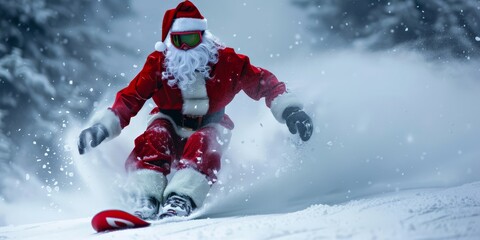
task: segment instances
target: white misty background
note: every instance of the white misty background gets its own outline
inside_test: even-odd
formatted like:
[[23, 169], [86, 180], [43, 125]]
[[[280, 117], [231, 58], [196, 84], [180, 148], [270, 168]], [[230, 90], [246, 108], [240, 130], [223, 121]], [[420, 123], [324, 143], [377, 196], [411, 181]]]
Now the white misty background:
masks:
[[[287, 212], [306, 208], [313, 204], [336, 204], [374, 194], [394, 192], [414, 188], [455, 186], [480, 180], [480, 111], [479, 54], [480, 37], [478, 24], [480, 7], [479, 1], [344, 1], [252, 1], [216, 1], [193, 1], [208, 20], [210, 30], [226, 44], [251, 57], [253, 64], [269, 69], [305, 102], [306, 111], [314, 118], [315, 134], [309, 142], [303, 143], [296, 137], [290, 135], [286, 127], [276, 122], [263, 101], [255, 102], [241, 93], [226, 110], [236, 124], [229, 152], [225, 155], [219, 183], [212, 188], [204, 210], [205, 216], [222, 216]], [[116, 1], [94, 1], [73, 5], [68, 1], [18, 1], [1, 0], [0, 9], [9, 13], [1, 19], [0, 62], [0, 225], [24, 223], [91, 216], [95, 212], [106, 208], [121, 207], [119, 187], [124, 178], [123, 163], [133, 145], [133, 139], [146, 128], [146, 115], [152, 106], [149, 102], [120, 136], [83, 156], [78, 156], [75, 139], [97, 110], [102, 110], [112, 104], [116, 92], [123, 87], [137, 74], [161, 33], [160, 28], [164, 12], [177, 5], [179, 1], [136, 0], [119, 5]], [[15, 21], [27, 21], [23, 24], [11, 24]], [[61, 15], [70, 20], [59, 21]]]

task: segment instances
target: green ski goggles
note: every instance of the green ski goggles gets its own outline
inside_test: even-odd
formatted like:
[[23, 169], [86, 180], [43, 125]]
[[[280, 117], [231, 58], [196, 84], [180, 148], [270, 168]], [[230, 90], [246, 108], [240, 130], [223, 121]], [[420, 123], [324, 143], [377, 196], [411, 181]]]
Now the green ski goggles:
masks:
[[170, 33], [171, 41], [174, 46], [178, 49], [183, 50], [188, 50], [194, 48], [199, 45], [202, 41], [202, 31], [191, 31], [187, 32], [174, 32]]

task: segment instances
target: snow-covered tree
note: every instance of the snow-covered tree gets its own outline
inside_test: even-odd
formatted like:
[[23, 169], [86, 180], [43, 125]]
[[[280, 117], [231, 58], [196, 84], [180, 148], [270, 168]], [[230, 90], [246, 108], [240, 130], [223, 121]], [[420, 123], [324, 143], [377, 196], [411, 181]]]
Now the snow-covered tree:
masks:
[[[38, 177], [50, 183], [57, 182], [62, 178], [69, 175], [68, 165], [63, 157], [62, 131], [69, 126], [70, 118], [84, 118], [101, 92], [108, 84], [108, 75], [102, 66], [103, 55], [109, 51], [122, 49], [122, 45], [109, 37], [109, 25], [117, 19], [130, 13], [130, 1], [100, 0], [0, 0], [0, 153], [0, 173], [1, 177], [16, 175], [24, 179], [28, 173], [23, 172], [27, 166], [30, 175]], [[4, 188], [0, 183], [0, 194]]]
[[436, 56], [451, 55], [461, 58], [467, 58], [480, 55], [480, 0], [350, 0], [292, 0], [294, 4], [305, 9], [308, 15], [308, 27], [317, 35], [313, 41], [318, 47], [330, 47], [337, 43], [352, 44], [371, 49], [383, 49], [398, 46], [406, 46], [432, 53]]

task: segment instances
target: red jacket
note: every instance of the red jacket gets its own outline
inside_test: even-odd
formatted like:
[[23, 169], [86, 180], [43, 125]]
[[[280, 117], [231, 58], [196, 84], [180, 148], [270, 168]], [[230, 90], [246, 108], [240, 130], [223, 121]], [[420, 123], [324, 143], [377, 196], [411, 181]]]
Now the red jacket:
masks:
[[[265, 97], [266, 105], [270, 108], [273, 100], [278, 96], [286, 92], [286, 87], [284, 83], [279, 81], [272, 73], [264, 69], [251, 65], [248, 57], [244, 55], [238, 54], [231, 48], [219, 49], [219, 55], [218, 62], [212, 66], [210, 74], [212, 78], [206, 80], [205, 86], [208, 97], [208, 113], [214, 113], [224, 108], [232, 101], [236, 94], [243, 90], [248, 96], [255, 100]], [[152, 97], [159, 110], [182, 110], [183, 102], [182, 91], [176, 86], [172, 87], [167, 84], [167, 80], [162, 79], [162, 73], [165, 69], [164, 64], [165, 55], [161, 52], [154, 52], [149, 55], [143, 68], [136, 77], [132, 80], [128, 86], [117, 93], [115, 101], [111, 109], [119, 119], [121, 128], [123, 128], [129, 124], [131, 118], [136, 115], [148, 99]]]

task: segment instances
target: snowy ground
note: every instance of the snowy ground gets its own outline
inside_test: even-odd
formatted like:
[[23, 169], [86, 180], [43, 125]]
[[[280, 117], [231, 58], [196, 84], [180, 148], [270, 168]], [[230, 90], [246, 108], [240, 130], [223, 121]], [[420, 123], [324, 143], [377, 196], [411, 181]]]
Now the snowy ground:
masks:
[[[275, 238], [298, 239], [338, 238], [369, 239], [480, 239], [480, 176], [477, 172], [480, 168], [480, 130], [478, 64], [458, 63], [432, 64], [417, 55], [408, 53], [358, 53], [350, 51], [313, 58], [295, 69], [279, 66], [274, 71], [283, 79], [295, 79], [300, 71], [303, 81], [292, 81], [290, 85], [299, 90], [307, 101], [306, 108], [312, 114], [316, 127], [315, 134], [309, 142], [300, 145], [284, 126], [276, 122], [264, 104], [239, 96], [227, 113], [237, 122], [230, 148], [223, 160], [218, 183], [213, 186], [200, 219], [187, 222], [170, 223], [151, 228], [95, 235], [89, 224], [89, 218], [100, 210], [119, 207], [114, 201], [120, 194], [117, 187], [123, 178], [123, 162], [132, 147], [133, 140], [144, 128], [146, 112], [141, 113], [120, 136], [83, 156], [73, 153], [73, 165], [77, 170], [76, 181], [81, 181], [83, 187], [72, 191], [41, 187], [32, 179], [12, 185], [12, 190], [29, 193], [11, 202], [0, 201], [0, 240], [13, 239], [156, 239], [176, 239], [186, 235], [190, 239], [270, 239]], [[69, 144], [73, 150], [80, 127], [72, 130]], [[349, 66], [349, 71], [338, 71], [338, 65]]]
[[[314, 205], [304, 210], [282, 214], [253, 215], [218, 218], [203, 218], [187, 221], [163, 223], [148, 228], [128, 230], [100, 234], [96, 234], [89, 224], [89, 219], [82, 219], [25, 225], [0, 227], [0, 240], [27, 239], [71, 240], [78, 239], [213, 239], [480, 239], [480, 181], [458, 187], [438, 189], [426, 189], [406, 190], [384, 195], [378, 195], [337, 205]], [[208, 209], [201, 214], [208, 215]]]
[[[220, 180], [213, 188], [204, 208], [201, 219], [184, 222], [169, 223], [150, 228], [95, 235], [89, 224], [89, 217], [101, 210], [118, 206], [113, 199], [119, 195], [117, 187], [123, 178], [123, 161], [133, 146], [133, 139], [145, 129], [146, 116], [151, 107], [150, 103], [117, 138], [84, 156], [76, 154], [76, 139], [80, 130], [88, 124], [83, 121], [66, 136], [65, 150], [72, 152], [71, 167], [76, 169], [72, 180], [79, 189], [67, 189], [56, 186], [54, 182], [36, 182], [33, 172], [27, 173], [24, 181], [7, 182], [18, 197], [8, 201], [0, 196], [0, 239], [176, 239], [183, 237], [190, 239], [317, 239], [325, 238], [380, 239], [480, 239], [480, 129], [479, 94], [480, 90], [478, 61], [430, 61], [417, 54], [399, 49], [383, 52], [370, 53], [350, 49], [319, 53], [308, 50], [298, 51], [295, 43], [303, 35], [283, 29], [290, 21], [287, 14], [271, 14], [286, 21], [279, 30], [290, 37], [270, 31], [267, 25], [258, 28], [263, 34], [229, 25], [235, 23], [250, 26], [234, 19], [224, 25], [222, 7], [209, 10], [204, 3], [213, 31], [240, 52], [248, 54], [255, 63], [272, 71], [305, 101], [306, 110], [311, 114], [315, 124], [315, 134], [309, 142], [300, 145], [290, 134], [285, 126], [277, 123], [263, 102], [255, 102], [243, 95], [237, 97], [226, 111], [236, 123], [230, 149], [222, 161]], [[151, 33], [162, 16], [141, 11], [141, 19], [149, 22], [137, 24], [142, 33]], [[115, 73], [121, 77], [125, 71], [125, 85], [138, 71], [137, 67], [129, 67]], [[279, 42], [266, 51], [256, 43], [267, 42], [272, 37], [294, 43]], [[156, 39], [150, 39], [144, 43], [133, 41], [143, 53], [151, 50]], [[243, 8], [260, 9], [253, 1], [238, 2]], [[114, 98], [106, 98], [97, 105], [99, 109], [106, 108]], [[128, 66], [140, 66], [144, 60], [144, 53], [141, 59], [129, 62]], [[138, 1], [138, 5], [156, 12], [162, 11]], [[264, 19], [270, 19], [260, 14], [251, 14]], [[298, 20], [289, 29], [297, 27]], [[143, 38], [144, 34], [132, 34]]]
[[[290, 134], [285, 126], [277, 123], [263, 103], [255, 102], [243, 95], [237, 97], [228, 112], [236, 123], [231, 145], [223, 160], [218, 183], [214, 185], [209, 196], [201, 219], [187, 222], [171, 223], [152, 228], [95, 235], [89, 225], [89, 217], [100, 210], [119, 207], [114, 201], [120, 194], [118, 190], [124, 177], [123, 162], [132, 147], [134, 138], [144, 129], [146, 112], [142, 112], [120, 136], [83, 156], [72, 150], [72, 165], [76, 170], [75, 181], [82, 182], [82, 188], [71, 190], [43, 187], [32, 178], [12, 185], [12, 191], [21, 190], [18, 199], [8, 202], [0, 199], [0, 240], [13, 239], [120, 239], [119, 235], [125, 239], [175, 239], [185, 235], [190, 239], [250, 239], [288, 238], [293, 239], [337, 238], [420, 239], [480, 239], [480, 176], [477, 172], [480, 168], [480, 114], [477, 107], [480, 101], [477, 63], [452, 62], [432, 64], [416, 54], [399, 52], [369, 53], [350, 51], [292, 61], [306, 63], [293, 69], [287, 66], [277, 66], [273, 69], [281, 79], [296, 79], [300, 71], [302, 81], [290, 81], [290, 85], [306, 99], [306, 110], [312, 114], [316, 127], [314, 136], [309, 142], [301, 144]], [[80, 127], [71, 131], [69, 149], [74, 149]], [[339, 65], [348, 66], [348, 71], [338, 70]]]

